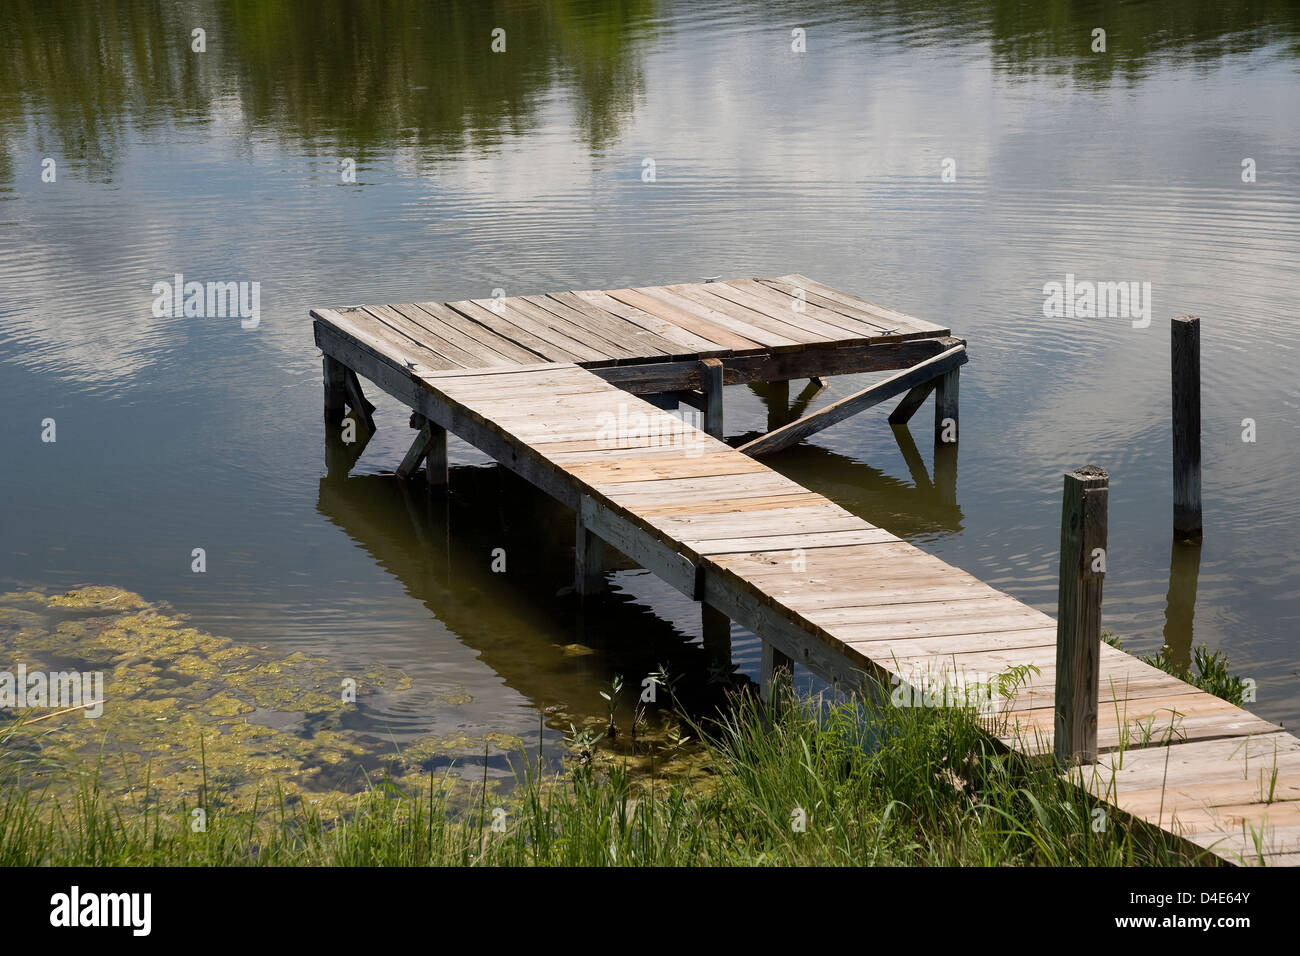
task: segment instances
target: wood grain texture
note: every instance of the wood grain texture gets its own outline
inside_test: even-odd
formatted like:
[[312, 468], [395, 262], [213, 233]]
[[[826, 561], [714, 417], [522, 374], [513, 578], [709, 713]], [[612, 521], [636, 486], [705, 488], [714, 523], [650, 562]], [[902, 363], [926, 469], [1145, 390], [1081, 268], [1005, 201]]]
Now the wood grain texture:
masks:
[[1061, 520], [1056, 677], [1056, 714], [1054, 727], [1056, 760], [1063, 766], [1094, 762], [1096, 754], [1102, 594], [1107, 540], [1107, 505], [1109, 480], [1105, 471], [1092, 465], [1065, 475]]

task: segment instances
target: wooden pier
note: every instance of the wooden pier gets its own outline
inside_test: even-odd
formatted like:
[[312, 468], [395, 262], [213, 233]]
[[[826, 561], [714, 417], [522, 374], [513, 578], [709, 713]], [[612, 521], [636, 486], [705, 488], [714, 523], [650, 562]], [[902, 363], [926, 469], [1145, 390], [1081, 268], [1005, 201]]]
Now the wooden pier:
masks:
[[[1033, 758], [1053, 759], [1058, 622], [804, 488], [755, 459], [899, 395], [891, 423], [905, 423], [934, 392], [936, 467], [955, 452], [959, 429], [958, 382], [966, 344], [942, 328], [795, 275], [785, 277], [461, 301], [313, 310], [315, 337], [324, 354], [326, 427], [337, 428], [350, 408], [353, 427], [375, 428], [360, 379], [372, 382], [412, 409], [418, 435], [397, 472], [409, 478], [422, 464], [430, 490], [446, 486], [446, 433], [455, 433], [575, 512], [575, 588], [585, 595], [601, 588], [610, 547], [703, 604], [706, 644], [734, 620], [762, 639], [765, 693], [781, 671], [799, 663], [846, 693], [988, 689], [997, 675], [1020, 674], [1014, 694], [996, 699], [987, 727], [1004, 745]], [[1280, 728], [1107, 645], [1100, 645], [1096, 761], [1064, 771], [1116, 813], [1148, 822], [1234, 863], [1300, 864], [1300, 741]], [[895, 374], [736, 448], [724, 443], [723, 386], [885, 371]], [[697, 407], [703, 430], [666, 410], [682, 403]]]

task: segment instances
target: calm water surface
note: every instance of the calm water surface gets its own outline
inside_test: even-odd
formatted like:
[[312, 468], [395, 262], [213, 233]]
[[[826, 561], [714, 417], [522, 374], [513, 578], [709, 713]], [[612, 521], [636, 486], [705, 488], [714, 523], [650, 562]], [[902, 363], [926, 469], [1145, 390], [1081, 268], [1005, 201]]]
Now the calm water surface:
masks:
[[[325, 476], [319, 354], [311, 341], [310, 306], [468, 297], [799, 272], [952, 328], [969, 341], [956, 506], [936, 494], [877, 412], [855, 417], [771, 462], [795, 479], [1023, 600], [1054, 613], [1061, 472], [1092, 460], [1112, 473], [1105, 621], [1135, 653], [1208, 644], [1258, 683], [1257, 712], [1290, 725], [1300, 718], [1300, 564], [1297, 560], [1300, 302], [1300, 17], [1290, 3], [886, 3], [882, 4], [558, 3], [50, 3], [10, 0], [0, 45], [0, 589], [115, 584], [171, 604], [204, 630], [348, 664], [376, 659], [413, 677], [411, 693], [367, 699], [358, 726], [385, 739], [453, 730], [537, 738], [540, 709], [598, 713], [611, 675], [704, 668], [697, 606], [642, 571], [619, 572], [611, 605], [583, 614], [555, 594], [567, 581], [572, 518], [463, 444], [453, 443], [452, 496], [434, 508], [390, 476], [411, 438], [404, 408], [378, 395], [380, 429], [349, 478]], [[1168, 318], [1202, 315], [1205, 541], [1199, 551], [1170, 545]], [[192, 279], [261, 282], [261, 325], [246, 331], [236, 319], [154, 319], [151, 286], [177, 273]], [[1044, 318], [1042, 286], [1065, 277], [1152, 283], [1151, 327], [1120, 318]], [[768, 413], [761, 394], [735, 387], [726, 394], [729, 435], [763, 431]], [[734, 660], [755, 675], [759, 644], [737, 629]], [[863, 379], [837, 379], [820, 403], [862, 387]], [[493, 547], [508, 549], [508, 573], [490, 573]], [[1106, 28], [1108, 53], [1089, 52], [1094, 27]], [[807, 53], [790, 52], [793, 28], [806, 29]], [[194, 547], [206, 549], [207, 573], [190, 572]], [[493, 28], [506, 29], [507, 52], [490, 52]], [[45, 417], [57, 420], [57, 443], [40, 442]], [[189, 50], [194, 27], [206, 29], [207, 52]], [[341, 182], [341, 160], [356, 160], [356, 183]], [[1256, 420], [1257, 442], [1242, 442], [1242, 419]], [[921, 458], [931, 460], [923, 423], [915, 430]], [[1241, 181], [1245, 157], [1256, 161], [1257, 182]], [[46, 156], [56, 160], [57, 182], [41, 180]], [[655, 160], [657, 182], [641, 181], [644, 158]], [[955, 160], [956, 182], [941, 181], [944, 159]]]

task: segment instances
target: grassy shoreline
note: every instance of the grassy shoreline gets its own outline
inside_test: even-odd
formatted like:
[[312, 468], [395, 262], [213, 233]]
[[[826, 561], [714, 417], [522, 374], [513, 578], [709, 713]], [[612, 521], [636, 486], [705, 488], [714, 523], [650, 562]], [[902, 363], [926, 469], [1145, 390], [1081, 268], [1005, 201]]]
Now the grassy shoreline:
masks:
[[383, 780], [343, 805], [326, 809], [302, 801], [291, 807], [269, 787], [252, 811], [206, 813], [200, 832], [193, 805], [164, 806], [152, 799], [147, 782], [126, 805], [114, 804], [92, 779], [81, 788], [70, 805], [45, 801], [11, 772], [0, 807], [0, 865], [360, 865], [573, 865], [1107, 865], [1187, 865], [1175, 838], [1110, 820], [1098, 831], [1093, 801], [1060, 781], [1051, 770], [994, 751], [973, 713], [959, 709], [905, 708], [867, 702], [790, 702], [773, 709], [742, 693], [711, 730], [696, 725], [715, 771], [709, 783], [636, 779], [624, 767], [573, 762], [563, 774], [539, 780], [523, 754], [518, 786], [506, 798], [443, 776], [406, 790]]
[[[659, 727], [646, 737], [636, 708], [623, 734], [615, 728], [621, 681], [604, 694], [609, 714], [570, 728], [562, 770], [549, 769], [516, 738], [477, 741], [511, 757], [516, 780], [506, 793], [487, 778], [465, 773], [471, 740], [422, 738], [383, 759], [338, 730], [339, 703], [326, 689], [340, 677], [326, 662], [297, 655], [281, 659], [195, 631], [128, 592], [85, 589], [58, 596], [15, 594], [0, 622], [14, 647], [36, 663], [72, 659], [105, 669], [125, 694], [89, 728], [79, 717], [27, 715], [0, 725], [0, 866], [84, 865], [1176, 865], [1219, 862], [1168, 834], [1107, 816], [1103, 805], [1061, 781], [1051, 766], [1001, 751], [986, 732], [988, 720], [971, 707], [901, 706], [886, 693], [874, 699], [829, 702], [783, 695], [775, 708], [759, 702], [747, 681], [737, 683], [713, 718], [676, 701], [668, 674], [656, 677], [672, 707], [655, 713]], [[1155, 662], [1212, 693], [1239, 701], [1242, 686], [1221, 657], [1197, 651], [1195, 675]], [[271, 730], [248, 720], [253, 706], [304, 709], [317, 718], [312, 735]], [[403, 687], [403, 675], [372, 668], [367, 684]], [[361, 792], [333, 789], [333, 782], [351, 774], [367, 781]], [[1009, 671], [1003, 690], [1013, 694], [1020, 676]], [[40, 608], [59, 610], [55, 618], [41, 619]]]

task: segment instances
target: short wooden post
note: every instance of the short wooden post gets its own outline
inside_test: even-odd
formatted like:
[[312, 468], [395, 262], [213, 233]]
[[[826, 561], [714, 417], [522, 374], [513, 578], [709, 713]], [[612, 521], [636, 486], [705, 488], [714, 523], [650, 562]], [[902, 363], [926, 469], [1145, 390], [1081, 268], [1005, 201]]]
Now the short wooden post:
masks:
[[346, 367], [340, 362], [328, 355], [323, 355], [324, 383], [324, 415], [327, 425], [337, 427], [341, 425], [347, 400]]
[[701, 385], [705, 398], [704, 421], [704, 431], [711, 436], [720, 440], [724, 437], [723, 400], [723, 366], [721, 361], [715, 358], [701, 359]]
[[1171, 323], [1172, 422], [1173, 436], [1173, 501], [1175, 538], [1198, 539], [1202, 536], [1201, 471], [1200, 361], [1199, 317], [1184, 316], [1174, 318]]
[[575, 568], [574, 591], [583, 596], [597, 594], [604, 590], [606, 584], [604, 576], [608, 560], [606, 543], [588, 529], [579, 510], [576, 515]]
[[447, 433], [445, 429], [417, 412], [412, 412], [410, 426], [419, 429], [419, 433], [396, 471], [397, 478], [410, 479], [423, 461], [425, 465], [426, 483], [430, 491], [444, 489], [447, 484], [448, 472], [447, 449]]
[[425, 460], [425, 479], [429, 492], [443, 492], [449, 485], [448, 434], [445, 428], [427, 420], [426, 426], [430, 431]]
[[937, 378], [935, 385], [935, 437], [936, 447], [943, 445], [955, 445], [958, 441], [958, 422], [959, 418], [958, 407], [960, 369], [952, 369]]
[[729, 617], [706, 603], [701, 603], [703, 646], [712, 666], [723, 669], [729, 669], [731, 664], [731, 622]]
[[1054, 736], [1055, 757], [1062, 767], [1096, 762], [1102, 591], [1106, 565], [1108, 476], [1104, 470], [1090, 464], [1065, 475], [1061, 521]]
[[760, 669], [760, 694], [764, 701], [772, 702], [775, 696], [779, 696], [781, 687], [789, 684], [792, 678], [794, 661], [767, 641], [763, 639]]

